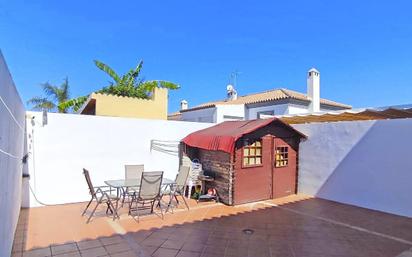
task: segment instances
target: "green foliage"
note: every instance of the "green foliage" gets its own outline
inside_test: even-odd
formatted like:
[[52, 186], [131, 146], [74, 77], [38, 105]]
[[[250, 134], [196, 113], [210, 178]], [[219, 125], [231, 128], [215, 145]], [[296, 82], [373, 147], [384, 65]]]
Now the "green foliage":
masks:
[[134, 97], [139, 98], [148, 99], [153, 91], [156, 87], [160, 88], [177, 89], [180, 87], [178, 85], [171, 82], [165, 81], [156, 80], [150, 81], [145, 81], [139, 78], [140, 73], [143, 66], [143, 61], [140, 61], [136, 67], [120, 77], [112, 68], [111, 69], [108, 65], [96, 60], [94, 61], [96, 65], [100, 69], [110, 76], [113, 80], [110, 85], [101, 89], [96, 93], [113, 94], [111, 95]]
[[[137, 66], [133, 69], [129, 70], [126, 74], [122, 75], [117, 74], [111, 67], [104, 63], [94, 59], [95, 66], [104, 72], [113, 80], [108, 86], [105, 87], [95, 92], [98, 93], [120, 96], [132, 97], [144, 99], [149, 99], [152, 93], [155, 88], [165, 88], [173, 90], [178, 89], [180, 85], [167, 81], [158, 80], [146, 81], [139, 77], [141, 70], [143, 66], [143, 61], [140, 61]], [[88, 96], [82, 96], [77, 98], [65, 101], [59, 104], [59, 108], [64, 109], [72, 108], [74, 111], [78, 111], [87, 100]]]
[[75, 112], [77, 112], [87, 100], [89, 98], [86, 96], [82, 96], [77, 98], [76, 98], [68, 100], [68, 101], [63, 102], [59, 104], [59, 108], [66, 109], [73, 108], [71, 109]]
[[71, 107], [67, 106], [62, 106], [60, 105], [70, 99], [69, 84], [67, 76], [63, 83], [59, 86], [55, 86], [47, 82], [40, 85], [45, 95], [44, 97], [34, 97], [28, 100], [27, 104], [32, 106], [32, 110], [46, 110], [50, 112], [54, 112], [67, 113]]

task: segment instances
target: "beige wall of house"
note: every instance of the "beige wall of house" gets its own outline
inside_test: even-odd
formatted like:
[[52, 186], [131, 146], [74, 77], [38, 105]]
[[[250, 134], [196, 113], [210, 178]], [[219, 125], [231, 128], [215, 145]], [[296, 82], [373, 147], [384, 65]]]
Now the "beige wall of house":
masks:
[[90, 96], [88, 103], [80, 113], [83, 114], [88, 114], [102, 116], [127, 117], [150, 119], [156, 119], [167, 120], [168, 96], [168, 90], [163, 88], [157, 88], [153, 91], [152, 99], [142, 99], [109, 95], [94, 93]]

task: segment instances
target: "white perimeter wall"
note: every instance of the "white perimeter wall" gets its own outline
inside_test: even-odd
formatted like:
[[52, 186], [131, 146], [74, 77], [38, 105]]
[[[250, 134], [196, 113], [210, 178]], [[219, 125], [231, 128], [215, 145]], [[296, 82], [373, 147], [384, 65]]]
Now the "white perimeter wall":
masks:
[[[162, 140], [173, 140], [178, 141], [191, 132], [208, 127], [214, 124], [176, 121], [154, 120], [147, 120], [128, 118], [105, 117], [82, 115], [48, 113], [48, 125], [41, 126], [41, 113], [35, 113], [31, 112], [30, 115], [35, 115], [35, 127], [28, 126], [28, 134], [33, 140], [28, 144], [31, 152], [30, 167], [29, 171], [31, 176], [30, 183], [38, 199], [45, 204], [59, 204], [86, 201], [90, 199], [86, 182], [82, 173], [82, 168], [87, 168], [90, 172], [92, 180], [95, 185], [104, 185], [104, 180], [124, 178], [124, 164], [144, 164], [147, 171], [164, 171], [164, 177], [174, 179], [178, 169], [179, 157], [155, 151], [150, 152], [150, 143], [151, 139]], [[31, 207], [39, 205], [31, 194], [29, 203]]]
[[[0, 256], [10, 256], [15, 232], [20, 212], [21, 194], [22, 172], [23, 166], [21, 160], [23, 156], [24, 144], [24, 122], [25, 110], [14, 84], [4, 59], [0, 51], [0, 145], [0, 187], [1, 191], [0, 196]], [[7, 109], [11, 110], [11, 115]]]
[[308, 136], [308, 140], [301, 143], [300, 147], [299, 170], [299, 182], [298, 189], [300, 193], [314, 195], [318, 197], [377, 210], [412, 217], [412, 119], [399, 119], [397, 120], [367, 121], [348, 122], [318, 123], [294, 125], [295, 128]]

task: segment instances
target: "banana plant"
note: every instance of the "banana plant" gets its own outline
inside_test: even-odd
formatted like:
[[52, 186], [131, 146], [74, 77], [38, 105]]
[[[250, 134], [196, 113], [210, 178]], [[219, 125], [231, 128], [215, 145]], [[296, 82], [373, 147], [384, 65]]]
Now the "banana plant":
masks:
[[[135, 98], [148, 99], [150, 98], [154, 88], [165, 88], [173, 90], [178, 89], [179, 85], [168, 81], [158, 80], [145, 81], [145, 80], [139, 77], [141, 70], [143, 66], [143, 61], [140, 61], [137, 66], [133, 69], [129, 70], [126, 74], [122, 75], [117, 74], [111, 67], [104, 63], [98, 60], [94, 60], [96, 67], [106, 73], [112, 80], [108, 86], [104, 87], [96, 92], [97, 93], [108, 94], [120, 96], [135, 97]], [[81, 96], [81, 97], [67, 101], [61, 104], [61, 108], [68, 108], [72, 107], [74, 111], [78, 111], [87, 99], [87, 96]]]

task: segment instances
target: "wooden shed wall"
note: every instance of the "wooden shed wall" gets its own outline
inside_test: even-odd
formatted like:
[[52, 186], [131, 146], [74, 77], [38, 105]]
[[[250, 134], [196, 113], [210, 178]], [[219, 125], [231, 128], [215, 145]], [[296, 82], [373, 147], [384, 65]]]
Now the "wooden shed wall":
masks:
[[215, 179], [213, 182], [206, 182], [206, 189], [211, 188], [215, 188], [219, 195], [221, 203], [222, 202], [229, 205], [232, 205], [232, 198], [233, 188], [232, 190], [233, 169], [231, 159], [231, 155], [228, 153], [220, 151], [211, 151], [197, 148], [187, 147], [186, 149], [186, 153], [189, 158], [193, 160], [195, 158], [199, 159], [205, 173], [213, 175]]

